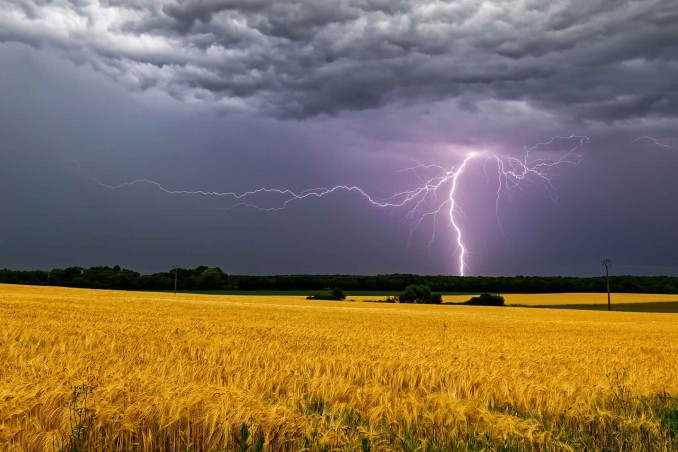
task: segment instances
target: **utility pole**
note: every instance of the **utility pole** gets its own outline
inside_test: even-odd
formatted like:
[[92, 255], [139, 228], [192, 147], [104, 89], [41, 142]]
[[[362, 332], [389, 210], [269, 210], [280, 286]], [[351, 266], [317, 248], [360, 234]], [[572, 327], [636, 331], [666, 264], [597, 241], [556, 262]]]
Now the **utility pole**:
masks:
[[605, 259], [601, 262], [605, 269], [606, 281], [607, 289], [608, 311], [611, 311], [610, 288], [609, 277], [609, 267], [611, 266], [611, 262], [609, 259]]
[[174, 285], [174, 294], [178, 293], [177, 292], [178, 273], [178, 266], [175, 266], [174, 268], [175, 272]]

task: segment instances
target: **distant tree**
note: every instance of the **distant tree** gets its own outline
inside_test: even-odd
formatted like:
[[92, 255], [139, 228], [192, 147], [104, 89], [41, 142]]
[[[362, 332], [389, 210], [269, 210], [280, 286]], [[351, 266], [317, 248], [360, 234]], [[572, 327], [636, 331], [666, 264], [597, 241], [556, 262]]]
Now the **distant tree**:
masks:
[[201, 273], [198, 279], [199, 283], [200, 289], [207, 290], [216, 290], [222, 287], [226, 283], [227, 276], [220, 268], [216, 267], [212, 268], [205, 268]]
[[406, 287], [405, 291], [400, 294], [398, 298], [399, 302], [404, 303], [436, 303], [434, 304], [442, 303], [442, 294], [432, 294], [429, 286], [423, 285], [410, 285]]
[[341, 289], [335, 287], [335, 288], [331, 290], [329, 294], [319, 292], [312, 296], [308, 296], [307, 299], [320, 300], [333, 300], [340, 301], [345, 300], [346, 297]]
[[504, 306], [505, 302], [504, 297], [500, 295], [496, 294], [492, 294], [484, 293], [477, 297], [473, 297], [464, 303], [469, 305], [486, 306]]
[[434, 293], [431, 293], [429, 303], [434, 304], [442, 304], [442, 294], [438, 292]]
[[331, 294], [332, 297], [337, 300], [343, 300], [346, 298], [342, 289], [336, 287], [332, 289]]
[[414, 285], [411, 285], [406, 287], [406, 288], [403, 292], [399, 294], [398, 299], [399, 303], [414, 303], [417, 297]]
[[145, 275], [140, 278], [140, 285], [143, 289], [152, 290], [167, 290], [173, 287], [174, 281], [174, 272], [168, 273], [157, 273], [149, 275]]
[[368, 276], [348, 275], [288, 275], [268, 276], [226, 275], [223, 271], [220, 279], [205, 270], [209, 267], [180, 268], [149, 275], [143, 275], [117, 266], [109, 267], [94, 267], [87, 269], [75, 267], [45, 271], [16, 271], [0, 268], [0, 283], [45, 285], [75, 287], [159, 290], [172, 290], [176, 276], [178, 290], [210, 290], [231, 288], [242, 290], [321, 290], [329, 296], [332, 287], [340, 287], [346, 290], [377, 290], [391, 293], [404, 291], [401, 302], [427, 302], [425, 297], [406, 291], [411, 286], [427, 286], [434, 292], [512, 293], [605, 292], [608, 275], [610, 287], [614, 287], [616, 292], [631, 293], [678, 293], [678, 276], [634, 276], [628, 275], [610, 276], [609, 267], [607, 273], [597, 277], [580, 278], [572, 277], [532, 277], [528, 276], [496, 277], [425, 276], [409, 274], [399, 274]]

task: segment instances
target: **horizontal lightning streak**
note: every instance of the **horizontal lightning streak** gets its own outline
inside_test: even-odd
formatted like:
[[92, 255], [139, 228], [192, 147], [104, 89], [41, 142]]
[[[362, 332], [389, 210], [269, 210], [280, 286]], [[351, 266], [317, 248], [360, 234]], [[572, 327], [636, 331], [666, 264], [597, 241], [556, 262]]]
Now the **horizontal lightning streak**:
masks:
[[[141, 184], [150, 185], [167, 194], [221, 197], [230, 198], [236, 202], [219, 210], [227, 211], [240, 207], [251, 208], [260, 211], [283, 211], [290, 203], [310, 198], [321, 198], [339, 192], [357, 193], [371, 205], [380, 208], [400, 209], [407, 208], [403, 220], [411, 221], [413, 225], [410, 235], [417, 230], [425, 219], [433, 218], [433, 229], [429, 245], [433, 243], [436, 233], [435, 227], [438, 216], [441, 212], [447, 211], [451, 227], [454, 231], [456, 246], [458, 250], [458, 272], [462, 277], [468, 267], [467, 260], [468, 251], [464, 241], [464, 234], [457, 218], [460, 211], [457, 196], [460, 178], [471, 161], [479, 155], [471, 151], [456, 169], [448, 169], [436, 164], [420, 164], [399, 171], [404, 172], [412, 172], [420, 181], [420, 185], [410, 190], [401, 191], [382, 199], [376, 198], [357, 185], [337, 185], [333, 187], [320, 187], [297, 191], [289, 189], [264, 187], [242, 192], [224, 192], [197, 190], [175, 190], [166, 188], [158, 182], [148, 179], [139, 179], [114, 185], [104, 183], [84, 171], [78, 162], [75, 162], [80, 172], [99, 185], [108, 189], [119, 189]], [[555, 201], [555, 188], [551, 182], [548, 172], [558, 166], [565, 164], [576, 165], [581, 161], [581, 149], [590, 139], [585, 136], [555, 136], [544, 143], [538, 143], [526, 150], [522, 158], [492, 155], [486, 159], [485, 167], [487, 172], [487, 162], [492, 159], [496, 162], [498, 182], [495, 205], [498, 226], [503, 235], [499, 209], [502, 195], [520, 187], [525, 182], [542, 183]], [[578, 143], [555, 159], [532, 158], [532, 153], [536, 152], [542, 147], [554, 144], [558, 140], [576, 140]], [[250, 200], [256, 196], [272, 195], [278, 197], [277, 205], [265, 206]], [[434, 176], [422, 177], [421, 172], [434, 172]], [[438, 196], [441, 190], [448, 194], [442, 199]]]
[[678, 147], [662, 143], [657, 139], [653, 137], [647, 136], [641, 136], [631, 141], [634, 143], [643, 140], [648, 140], [650, 141], [657, 146], [667, 149], [676, 150], [678, 150]]

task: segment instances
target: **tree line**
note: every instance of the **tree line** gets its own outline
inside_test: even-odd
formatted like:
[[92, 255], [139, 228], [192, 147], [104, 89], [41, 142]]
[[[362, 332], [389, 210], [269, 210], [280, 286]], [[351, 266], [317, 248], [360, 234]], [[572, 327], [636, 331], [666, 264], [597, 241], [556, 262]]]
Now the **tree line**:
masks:
[[[140, 290], [173, 290], [176, 276], [177, 288], [184, 291], [247, 290], [270, 290], [274, 291], [301, 290], [317, 291], [335, 287], [348, 291], [366, 291], [401, 292], [411, 285], [427, 286], [434, 292], [489, 293], [546, 293], [569, 292], [606, 292], [605, 277], [518, 276], [506, 277], [467, 276], [438, 276], [407, 274], [367, 275], [281, 275], [271, 276], [229, 275], [217, 267], [200, 266], [191, 269], [181, 268], [151, 274], [143, 274], [116, 266], [112, 267], [102, 266], [88, 268], [70, 267], [64, 269], [21, 271], [6, 269], [0, 270], [0, 283], [107, 289]], [[610, 284], [613, 292], [640, 293], [657, 293], [678, 294], [678, 277], [662, 276], [623, 276], [610, 276]]]

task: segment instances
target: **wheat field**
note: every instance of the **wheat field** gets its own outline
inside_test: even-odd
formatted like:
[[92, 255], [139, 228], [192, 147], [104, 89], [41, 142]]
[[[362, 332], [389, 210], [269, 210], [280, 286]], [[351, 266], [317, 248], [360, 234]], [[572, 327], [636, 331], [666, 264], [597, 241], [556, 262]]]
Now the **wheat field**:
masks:
[[[0, 449], [15, 450], [477, 450], [670, 450], [678, 448], [678, 314], [667, 314], [558, 310], [509, 307], [429, 306], [305, 300], [301, 297], [217, 296], [107, 291], [0, 285]], [[543, 295], [540, 304], [557, 295]], [[511, 296], [510, 303], [519, 303], [520, 296]]]

